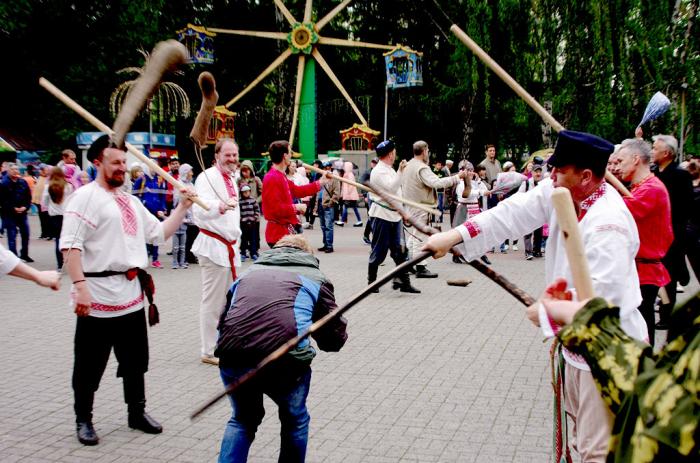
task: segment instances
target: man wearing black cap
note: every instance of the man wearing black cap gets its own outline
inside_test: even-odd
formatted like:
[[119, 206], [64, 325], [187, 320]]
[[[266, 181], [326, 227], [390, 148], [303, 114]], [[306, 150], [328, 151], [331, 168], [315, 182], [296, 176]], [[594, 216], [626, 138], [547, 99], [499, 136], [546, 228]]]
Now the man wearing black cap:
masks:
[[75, 339], [75, 359], [72, 382], [74, 393], [78, 440], [85, 445], [96, 445], [99, 440], [92, 423], [93, 400], [112, 349], [118, 361], [117, 376], [123, 377], [125, 401], [128, 406], [128, 426], [150, 434], [162, 433], [162, 427], [145, 412], [145, 393], [144, 374], [148, 368], [148, 347], [143, 290], [136, 275], [148, 265], [145, 242], [163, 244], [178, 228], [192, 203], [186, 195], [193, 195], [191, 191], [183, 189], [183, 200], [165, 221], [159, 222], [141, 203], [137, 198], [122, 191], [126, 170], [126, 152], [110, 146], [110, 139], [105, 135], [95, 141], [88, 151], [88, 158], [97, 167], [97, 180], [75, 191], [66, 207], [59, 245], [64, 254], [65, 267], [73, 283], [71, 294], [77, 320]]
[[[368, 284], [374, 282], [377, 278], [378, 268], [385, 259], [388, 251], [397, 266], [405, 261], [406, 257], [401, 245], [402, 222], [399, 214], [376, 195], [370, 194], [372, 204], [369, 211], [369, 217], [373, 219], [371, 244], [372, 248], [370, 255], [368, 269]], [[395, 144], [390, 140], [385, 140], [375, 148], [380, 161], [372, 171], [370, 177], [371, 183], [397, 196], [401, 196], [401, 176], [392, 168], [396, 158]], [[420, 291], [411, 285], [408, 274], [404, 273], [399, 277], [400, 281], [398, 286], [401, 292], [414, 293], [420, 293]]]
[[[634, 258], [639, 247], [639, 238], [634, 220], [617, 191], [605, 183], [604, 176], [609, 156], [615, 147], [605, 140], [590, 134], [565, 130], [559, 133], [558, 143], [549, 163], [553, 166], [550, 179], [543, 180], [539, 185], [526, 193], [512, 196], [500, 203], [498, 207], [479, 214], [453, 230], [431, 236], [423, 249], [435, 251], [435, 257], [441, 257], [453, 246], [462, 243], [462, 254], [469, 260], [479, 257], [488, 249], [513, 235], [524, 236], [548, 221], [550, 229], [546, 255], [546, 280], [548, 284], [563, 276], [572, 288], [571, 272], [550, 197], [555, 187], [565, 187], [570, 191], [578, 216], [582, 239], [596, 296], [604, 297], [620, 308], [620, 324], [627, 334], [639, 340], [647, 339], [647, 327], [638, 309], [641, 299]], [[563, 355], [566, 362], [563, 401], [567, 413], [574, 421], [573, 443], [583, 462], [604, 462], [611, 433], [612, 416], [597, 390], [588, 366], [583, 358], [564, 349]], [[528, 309], [528, 316], [546, 329], [548, 322], [544, 309], [536, 303]]]

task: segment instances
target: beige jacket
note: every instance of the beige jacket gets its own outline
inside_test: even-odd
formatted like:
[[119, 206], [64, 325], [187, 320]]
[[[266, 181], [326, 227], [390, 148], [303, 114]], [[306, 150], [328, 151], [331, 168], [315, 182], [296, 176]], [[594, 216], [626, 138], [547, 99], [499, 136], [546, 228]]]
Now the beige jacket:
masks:
[[440, 178], [432, 172], [431, 168], [421, 160], [415, 158], [408, 162], [402, 173], [402, 193], [404, 198], [416, 202], [432, 206], [437, 206], [437, 194], [436, 190], [453, 186], [459, 182], [459, 177], [455, 175], [448, 177]]

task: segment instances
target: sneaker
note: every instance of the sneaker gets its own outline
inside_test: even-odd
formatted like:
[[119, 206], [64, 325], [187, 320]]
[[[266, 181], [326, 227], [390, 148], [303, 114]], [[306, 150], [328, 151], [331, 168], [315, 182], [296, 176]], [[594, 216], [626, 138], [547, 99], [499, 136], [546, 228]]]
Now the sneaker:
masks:
[[181, 267], [177, 264], [172, 264], [171, 269], [178, 269]]
[[480, 258], [482, 262], [487, 265], [491, 265], [491, 262], [486, 255], [484, 255]]
[[500, 253], [506, 254], [508, 249], [508, 246], [501, 246], [500, 249]]
[[364, 225], [362, 221], [360, 221], [356, 222], [353, 226], [354, 227], [362, 227]]
[[152, 262], [151, 266], [155, 268], [162, 268], [162, 264], [157, 260]]
[[187, 269], [189, 268], [189, 264], [187, 263], [185, 263], [179, 266], [180, 269]]
[[363, 242], [368, 245], [371, 245], [371, 241], [368, 237], [364, 236], [363, 237]]
[[241, 261], [244, 262], [247, 260], [247, 256], [244, 254], [242, 254], [241, 257]]
[[343, 227], [345, 223], [341, 221], [337, 221], [336, 220], [335, 225]]
[[209, 364], [211, 365], [218, 366], [219, 364], [219, 359], [213, 355], [203, 355], [201, 358], [201, 362], [205, 364]]
[[514, 251], [518, 251], [519, 249], [517, 245], [515, 243], [512, 247], [513, 252]]
[[254, 261], [257, 261], [258, 257], [258, 256], [259, 255], [255, 254], [250, 258]]
[[311, 226], [312, 225], [308, 222], [306, 222], [302, 224], [302, 228], [307, 229], [309, 229]]
[[533, 259], [533, 255], [530, 253], [526, 253], [525, 257], [527, 261], [528, 260], [532, 260]]

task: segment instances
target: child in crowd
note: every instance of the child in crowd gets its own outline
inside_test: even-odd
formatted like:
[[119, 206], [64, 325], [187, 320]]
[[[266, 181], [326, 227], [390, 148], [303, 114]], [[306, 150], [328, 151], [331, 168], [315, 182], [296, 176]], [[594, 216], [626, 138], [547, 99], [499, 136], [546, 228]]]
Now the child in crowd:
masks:
[[247, 185], [243, 185], [240, 190], [241, 198], [239, 202], [242, 239], [240, 250], [241, 254], [241, 260], [245, 261], [247, 257], [246, 255], [247, 251], [254, 262], [258, 257], [258, 246], [257, 248], [259, 230], [260, 210], [256, 200], [251, 197], [251, 188]]
[[[193, 215], [190, 207], [187, 212], [183, 221], [173, 235], [172, 256], [172, 269], [185, 269], [189, 267], [186, 261], [186, 244], [188, 227], [193, 224]], [[185, 186], [192, 186], [192, 166], [184, 162], [179, 168], [179, 179]], [[175, 190], [173, 196], [173, 208], [176, 208], [181, 199], [181, 195], [179, 191]]]

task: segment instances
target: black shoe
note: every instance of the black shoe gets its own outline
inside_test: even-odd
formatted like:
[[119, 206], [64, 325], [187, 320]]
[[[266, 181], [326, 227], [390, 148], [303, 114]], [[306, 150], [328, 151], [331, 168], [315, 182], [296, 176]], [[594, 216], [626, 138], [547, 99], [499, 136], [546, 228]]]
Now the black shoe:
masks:
[[426, 266], [422, 265], [416, 265], [416, 278], [437, 278], [438, 274], [432, 272], [427, 269]]
[[541, 252], [533, 252], [532, 256], [536, 258], [542, 258], [543, 256]]
[[480, 258], [485, 265], [490, 265], [492, 264], [491, 262], [486, 255], [484, 255]]
[[[375, 288], [375, 289], [370, 292], [372, 293], [379, 293], [379, 287]], [[374, 283], [374, 281], [368, 281], [368, 286]]]
[[397, 290], [401, 288], [402, 284], [400, 280], [398, 278], [394, 278], [392, 282], [392, 288], [393, 290]]
[[136, 414], [129, 414], [128, 421], [128, 426], [133, 429], [136, 429], [148, 434], [158, 434], [162, 433], [162, 426], [144, 411], [140, 413]]
[[324, 252], [327, 253], [333, 253], [334, 251], [334, 249], [332, 248], [326, 248]]
[[418, 294], [422, 292], [418, 289], [414, 287], [409, 283], [405, 284], [400, 285], [400, 292], [407, 293], [411, 293]]
[[363, 237], [363, 242], [368, 245], [371, 245], [371, 241], [368, 237], [364, 236], [366, 237]]
[[97, 445], [99, 443], [99, 439], [97, 435], [91, 422], [87, 421], [88, 422], [77, 422], [77, 437], [80, 443], [84, 445], [91, 446]]
[[27, 263], [31, 263], [35, 262], [31, 257], [27, 256], [22, 256], [24, 257], [20, 257], [20, 259]]
[[317, 249], [319, 252], [325, 252], [328, 248], [325, 246], [322, 247]]
[[412, 274], [416, 274], [416, 268], [413, 266], [412, 266], [407, 269], [407, 273]]

